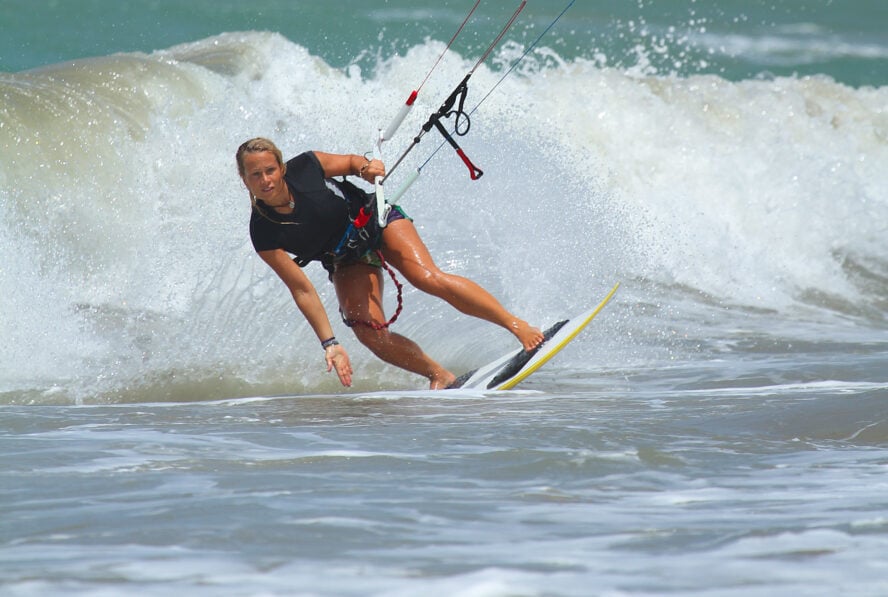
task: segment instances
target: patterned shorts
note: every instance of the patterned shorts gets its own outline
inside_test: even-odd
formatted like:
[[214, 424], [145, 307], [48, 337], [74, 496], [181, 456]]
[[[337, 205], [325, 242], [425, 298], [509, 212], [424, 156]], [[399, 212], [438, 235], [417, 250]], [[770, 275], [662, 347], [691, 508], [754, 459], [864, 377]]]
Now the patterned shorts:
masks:
[[[356, 260], [335, 262], [324, 260], [322, 264], [324, 268], [328, 273], [328, 276], [332, 282], [332, 276], [337, 267], [342, 267], [360, 263], [370, 265], [381, 269], [382, 263], [376, 250], [369, 250]], [[399, 205], [392, 205], [386, 220], [387, 225], [395, 221], [405, 219], [413, 221]]]

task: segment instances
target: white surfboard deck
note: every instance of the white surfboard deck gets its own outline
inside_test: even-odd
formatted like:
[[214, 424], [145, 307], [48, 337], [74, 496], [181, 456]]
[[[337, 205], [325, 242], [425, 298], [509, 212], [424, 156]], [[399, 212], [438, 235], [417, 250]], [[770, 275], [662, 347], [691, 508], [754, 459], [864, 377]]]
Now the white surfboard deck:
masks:
[[613, 297], [619, 287], [618, 282], [597, 306], [570, 319], [558, 322], [545, 331], [546, 341], [529, 353], [521, 349], [509, 353], [475, 370], [460, 376], [448, 389], [465, 389], [508, 390], [513, 388], [540, 368], [567, 345], [585, 328]]

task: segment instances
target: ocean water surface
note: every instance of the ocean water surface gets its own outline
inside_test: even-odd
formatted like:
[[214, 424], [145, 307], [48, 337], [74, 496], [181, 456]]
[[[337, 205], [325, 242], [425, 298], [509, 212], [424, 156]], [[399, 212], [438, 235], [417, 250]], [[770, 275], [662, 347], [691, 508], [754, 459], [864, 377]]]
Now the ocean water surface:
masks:
[[[576, 341], [514, 392], [432, 392], [419, 379], [377, 361], [334, 321], [356, 368], [355, 386], [344, 390], [326, 370], [316, 340], [283, 286], [252, 251], [247, 232], [250, 205], [233, 163], [234, 150], [247, 137], [271, 136], [289, 156], [308, 149], [362, 153], [426, 76], [474, 2], [467, 1], [208, 2], [6, 1], [0, 4], [0, 446], [0, 593], [7, 595], [566, 595], [883, 595], [888, 593], [888, 147], [888, 6], [881, 2], [638, 0], [617, 5], [576, 1], [504, 79], [503, 75], [569, 3], [532, 0], [468, 86], [473, 129], [459, 143], [485, 173], [477, 182], [432, 130], [391, 177], [395, 188], [420, 166], [422, 174], [401, 200], [441, 267], [478, 280], [521, 316], [542, 325], [586, 310], [620, 280], [617, 297]], [[454, 371], [463, 372], [515, 347], [509, 335], [407, 287], [397, 328]], [[520, 4], [483, 1], [423, 87], [417, 106], [385, 149], [392, 164]], [[335, 320], [336, 298], [319, 265], [306, 268]]]

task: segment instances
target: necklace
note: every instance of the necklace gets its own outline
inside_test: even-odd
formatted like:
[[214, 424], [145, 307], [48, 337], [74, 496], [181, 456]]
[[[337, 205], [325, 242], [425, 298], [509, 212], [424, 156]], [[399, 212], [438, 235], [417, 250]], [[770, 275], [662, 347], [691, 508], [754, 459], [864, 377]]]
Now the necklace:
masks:
[[[287, 186], [288, 197], [289, 201], [285, 204], [291, 210], [295, 208], [295, 202], [292, 193]], [[281, 208], [285, 206], [284, 204], [273, 205], [266, 202], [264, 202], [269, 208], [276, 209]]]
[[[253, 199], [253, 206], [255, 211], [264, 219], [276, 224], [291, 225], [300, 225], [302, 222], [283, 220], [278, 220], [271, 217], [264, 208], [260, 206], [260, 202], [265, 207], [279, 214], [281, 213], [276, 211], [284, 206], [284, 204], [276, 205], [271, 205], [250, 195]], [[291, 211], [295, 209], [295, 202], [292, 193], [288, 186], [288, 196], [289, 200], [287, 204]], [[288, 214], [280, 214], [286, 216]]]

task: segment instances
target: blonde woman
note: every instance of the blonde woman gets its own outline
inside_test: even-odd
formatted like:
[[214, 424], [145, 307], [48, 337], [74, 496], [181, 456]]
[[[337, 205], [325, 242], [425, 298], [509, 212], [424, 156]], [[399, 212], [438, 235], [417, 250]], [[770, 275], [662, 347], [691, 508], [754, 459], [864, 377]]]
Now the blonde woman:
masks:
[[456, 377], [428, 356], [415, 342], [388, 329], [382, 302], [383, 281], [382, 270], [383, 260], [395, 268], [416, 288], [443, 299], [463, 313], [494, 323], [512, 332], [527, 351], [544, 341], [541, 331], [508, 312], [492, 295], [471, 280], [439, 270], [410, 220], [398, 206], [392, 206], [384, 229], [374, 225], [375, 217], [367, 218], [368, 194], [351, 184], [338, 181], [332, 177], [356, 176], [368, 181], [385, 174], [384, 163], [359, 156], [306, 152], [284, 163], [281, 151], [268, 139], [256, 138], [241, 144], [236, 155], [239, 173], [250, 194], [253, 208], [249, 230], [254, 249], [283, 281], [323, 347], [328, 371], [335, 370], [343, 386], [351, 386], [353, 371], [347, 352], [335, 337], [327, 314], [315, 288], [301, 267], [312, 261], [319, 261], [329, 273], [336, 290], [343, 321], [352, 328], [358, 339], [383, 361], [428, 378], [431, 390], [446, 388]]

